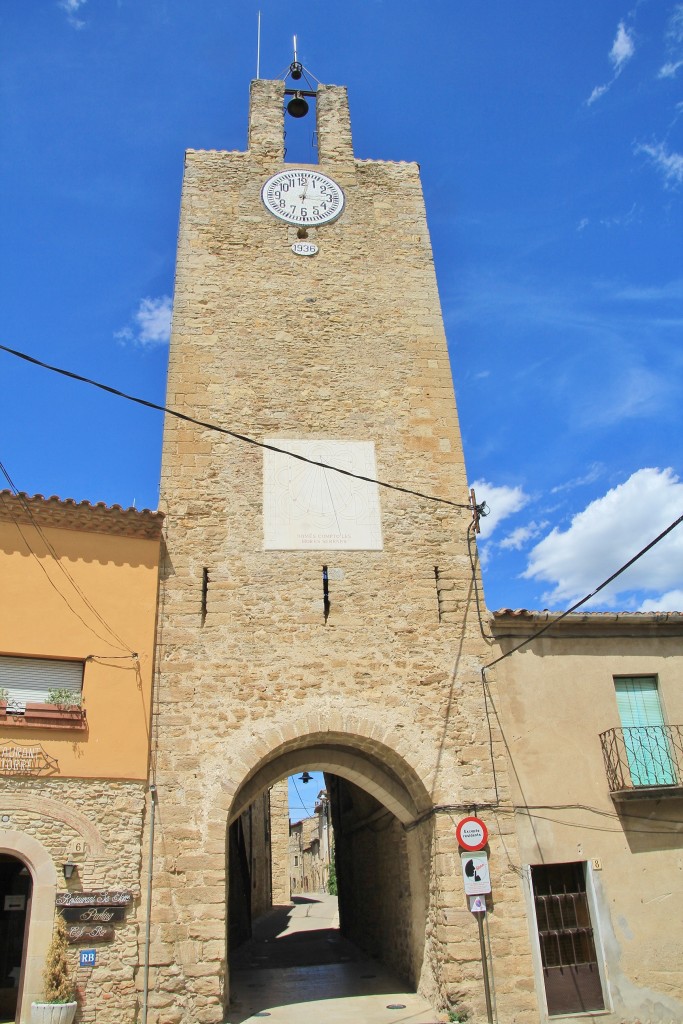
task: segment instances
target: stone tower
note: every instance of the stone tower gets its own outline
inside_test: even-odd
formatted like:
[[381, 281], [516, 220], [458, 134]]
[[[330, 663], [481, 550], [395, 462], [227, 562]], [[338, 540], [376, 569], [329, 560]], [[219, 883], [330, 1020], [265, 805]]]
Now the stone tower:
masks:
[[[165, 513], [167, 554], [160, 605], [158, 675], [152, 763], [158, 794], [150, 958], [150, 1022], [220, 1022], [229, 999], [229, 942], [257, 880], [240, 841], [239, 821], [251, 804], [282, 777], [304, 769], [325, 771], [331, 793], [343, 930], [421, 990], [439, 1009], [457, 1003], [484, 1012], [477, 925], [467, 908], [454, 824], [475, 805], [488, 823], [494, 889], [490, 924], [501, 1022], [530, 1020], [528, 943], [509, 802], [504, 754], [494, 723], [489, 731], [479, 668], [490, 656], [477, 616], [467, 535], [471, 520], [453, 388], [417, 164], [355, 159], [345, 89], [321, 85], [316, 100], [319, 165], [284, 164], [282, 81], [253, 81], [247, 152], [187, 151], [184, 177], [167, 403], [180, 413], [246, 436], [251, 442], [169, 416], [165, 424], [161, 508]], [[305, 171], [319, 172], [337, 188], [335, 218], [314, 226], [324, 215], [311, 203]], [[275, 214], [290, 185], [309, 212], [309, 225], [290, 224]], [[294, 173], [270, 186], [271, 212], [261, 195], [264, 184], [283, 170]], [[319, 181], [310, 186], [322, 206], [327, 194]], [[318, 248], [312, 257], [293, 252], [295, 244]], [[394, 490], [359, 477], [398, 485]]]

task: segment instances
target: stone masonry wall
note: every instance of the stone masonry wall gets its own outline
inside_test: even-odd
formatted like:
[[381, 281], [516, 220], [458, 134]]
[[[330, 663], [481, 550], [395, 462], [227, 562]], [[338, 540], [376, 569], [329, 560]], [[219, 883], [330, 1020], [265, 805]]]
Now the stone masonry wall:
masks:
[[[144, 913], [140, 901], [141, 844], [146, 785], [133, 782], [44, 778], [38, 779], [6, 777], [0, 781], [0, 845], [3, 828], [20, 832], [39, 842], [52, 856], [56, 870], [58, 890], [81, 891], [131, 889], [137, 898], [127, 910], [124, 921], [115, 924], [115, 941], [97, 944], [97, 962], [93, 968], [78, 968], [78, 945], [70, 946], [70, 954], [77, 977], [81, 1003], [77, 1021], [104, 1024], [127, 1024], [135, 1019], [137, 999], [135, 974], [138, 963], [138, 940]], [[77, 863], [77, 870], [68, 882], [64, 879], [62, 865], [68, 858]], [[85, 853], [74, 853], [72, 843], [86, 841]], [[22, 1006], [22, 1020], [28, 1020], [29, 1006]]]
[[[492, 758], [496, 761], [498, 795], [507, 797], [507, 776], [500, 736], [488, 734], [479, 668], [489, 654], [480, 632], [466, 541], [470, 511], [390, 488], [381, 488], [382, 551], [263, 551], [263, 454], [259, 448], [169, 417], [165, 425], [161, 506], [165, 514], [167, 557], [162, 588], [154, 743], [159, 812], [155, 867], [150, 1024], [215, 1024], [230, 996], [226, 935], [226, 827], [239, 788], [283, 750], [301, 754], [300, 768], [319, 768], [397, 796], [409, 817], [433, 813], [409, 842], [425, 851], [427, 871], [418, 872], [419, 856], [408, 857], [412, 891], [427, 886], [420, 985], [438, 1007], [446, 1006], [456, 990], [480, 1013], [484, 998], [475, 966], [475, 939], [463, 941], [451, 922], [467, 910], [451, 822], [438, 808], [492, 805], [496, 799]], [[374, 441], [380, 479], [466, 506], [467, 488], [452, 383], [417, 165], [354, 160], [349, 143], [345, 91], [323, 86], [318, 97], [321, 169], [334, 177], [346, 193], [346, 209], [338, 221], [308, 232], [321, 251], [311, 260], [292, 255], [297, 230], [277, 221], [261, 204], [260, 187], [282, 165], [282, 83], [256, 82], [252, 88], [251, 152], [188, 152], [183, 191], [167, 401], [170, 406], [260, 440], [283, 437]], [[511, 993], [499, 1010], [501, 1024], [533, 1020], [533, 999], [515, 980], [531, 969], [520, 881], [506, 866], [514, 857], [514, 836], [505, 838], [510, 857], [500, 855], [497, 820], [484, 810], [492, 833], [498, 911], [491, 925], [495, 944], [500, 923], [498, 979]], [[322, 565], [332, 568], [329, 618], [323, 618]], [[200, 614], [203, 569], [210, 572], [206, 616]], [[313, 743], [320, 752], [314, 765], [305, 756]]]
[[[335, 835], [339, 880], [340, 917], [344, 927], [344, 934], [370, 955], [379, 959], [408, 984], [417, 985], [422, 963], [424, 940], [424, 905], [420, 906], [411, 891], [407, 835], [396, 818], [371, 796], [344, 780], [337, 780], [339, 792], [333, 795], [333, 807], [336, 811]], [[413, 948], [413, 917], [422, 917], [422, 943], [417, 950]]]
[[289, 817], [288, 794], [288, 779], [283, 779], [270, 789], [270, 823], [271, 845], [272, 900], [273, 906], [290, 903], [289, 842]]

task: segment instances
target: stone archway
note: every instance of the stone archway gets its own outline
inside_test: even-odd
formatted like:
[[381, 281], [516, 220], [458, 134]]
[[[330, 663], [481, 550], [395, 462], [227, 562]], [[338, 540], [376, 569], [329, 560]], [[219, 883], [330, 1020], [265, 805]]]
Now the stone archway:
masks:
[[19, 996], [20, 1020], [28, 1022], [31, 1002], [41, 998], [43, 989], [42, 974], [45, 953], [53, 932], [55, 899], [57, 890], [57, 877], [52, 857], [42, 844], [24, 833], [4, 828], [0, 833], [0, 852], [9, 854], [24, 862], [31, 873], [33, 884], [30, 919], [28, 923], [28, 935], [22, 991]]
[[[345, 877], [355, 879], [355, 887], [340, 890], [340, 912], [345, 935], [376, 956], [417, 990], [426, 981], [426, 989], [433, 989], [429, 959], [425, 954], [431, 868], [430, 857], [429, 825], [418, 830], [411, 827], [429, 813], [432, 805], [428, 791], [415, 770], [405, 759], [383, 742], [372, 737], [333, 731], [312, 731], [282, 742], [266, 755], [258, 743], [258, 755], [236, 791], [228, 815], [228, 834], [258, 797], [283, 778], [307, 769], [321, 771], [342, 785], [346, 809], [354, 805], [355, 818], [343, 837], [338, 837], [338, 854], [353, 861], [353, 869], [340, 872], [340, 884]], [[376, 923], [373, 950], [362, 940], [371, 941], [369, 923], [362, 918], [368, 911], [369, 895], [385, 917]], [[368, 835], [362, 843], [359, 833], [380, 815], [385, 819], [380, 835]], [[231, 878], [228, 864], [228, 892]]]

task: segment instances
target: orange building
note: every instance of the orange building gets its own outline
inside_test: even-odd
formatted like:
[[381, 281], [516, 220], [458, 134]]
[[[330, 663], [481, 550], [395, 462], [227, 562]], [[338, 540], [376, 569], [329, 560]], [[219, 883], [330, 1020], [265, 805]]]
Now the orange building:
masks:
[[[134, 976], [137, 952], [142, 830], [147, 798], [156, 611], [161, 542], [161, 513], [4, 492], [0, 492], [0, 869], [0, 1020], [28, 1021], [31, 1001], [42, 996], [42, 966], [53, 928], [56, 904], [61, 905], [73, 945], [74, 968], [79, 966], [79, 949], [94, 948], [94, 963], [78, 969], [81, 1020], [116, 1021], [132, 1018], [136, 999]], [[95, 908], [89, 902], [91, 893], [102, 894]]]

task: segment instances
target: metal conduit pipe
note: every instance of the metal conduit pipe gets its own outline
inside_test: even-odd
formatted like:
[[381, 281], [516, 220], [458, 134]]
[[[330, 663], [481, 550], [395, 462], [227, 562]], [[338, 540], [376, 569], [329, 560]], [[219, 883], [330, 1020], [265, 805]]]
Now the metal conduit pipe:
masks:
[[157, 795], [156, 785], [152, 783], [149, 787], [149, 791], [151, 803], [150, 810], [150, 829], [147, 880], [146, 909], [145, 938], [144, 943], [142, 1012], [140, 1024], [146, 1024], [147, 1020], [148, 1006], [149, 976], [149, 961], [151, 926], [152, 886], [153, 872], [153, 860], [155, 825], [155, 814]]

